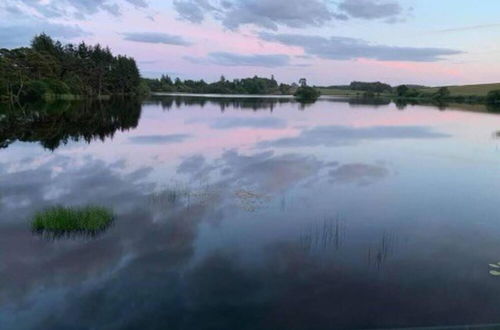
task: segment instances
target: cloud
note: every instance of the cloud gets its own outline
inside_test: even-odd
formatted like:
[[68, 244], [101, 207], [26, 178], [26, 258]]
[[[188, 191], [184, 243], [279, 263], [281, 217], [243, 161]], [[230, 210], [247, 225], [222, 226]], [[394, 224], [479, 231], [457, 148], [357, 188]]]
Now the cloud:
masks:
[[324, 1], [316, 0], [302, 1], [304, 0], [277, 0], [273, 1], [261, 0], [245, 0], [238, 1], [226, 12], [222, 21], [224, 26], [232, 30], [236, 29], [242, 25], [251, 24], [268, 29], [277, 30], [279, 26], [283, 26], [295, 28], [301, 28], [311, 26], [322, 26], [334, 17], [332, 12]]
[[191, 43], [187, 41], [180, 36], [163, 33], [157, 32], [126, 32], [121, 34], [124, 35], [124, 39], [130, 41], [140, 42], [147, 43], [155, 43], [172, 45], [185, 46], [191, 45]]
[[294, 34], [277, 34], [262, 32], [258, 35], [264, 40], [272, 42], [278, 42], [286, 45], [293, 46], [302, 47], [307, 54], [316, 56], [327, 59], [340, 60], [349, 60], [361, 58], [366, 58], [384, 61], [402, 61], [425, 62], [433, 62], [441, 60], [443, 56], [450, 55], [462, 54], [462, 51], [444, 48], [425, 48], [376, 45], [360, 39], [333, 36], [329, 38], [318, 36], [313, 36]]
[[239, 128], [253, 128], [257, 129], [261, 128], [266, 129], [271, 129], [286, 128], [286, 120], [280, 118], [268, 117], [254, 117], [256, 118], [248, 117], [245, 118], [241, 117], [219, 117], [221, 118], [209, 119], [198, 119], [190, 121], [188, 123], [209, 122], [210, 128], [215, 129], [221, 130]]
[[193, 23], [200, 23], [204, 20], [205, 16], [205, 12], [209, 12], [215, 8], [206, 0], [174, 0], [173, 4], [175, 9], [179, 15], [181, 19], [183, 19]]
[[393, 19], [397, 17], [402, 14], [403, 10], [399, 3], [392, 1], [364, 0], [343, 0], [339, 5], [339, 9], [345, 12], [351, 17], [371, 20], [372, 19], [379, 19], [384, 18], [389, 19]]
[[119, 16], [121, 15], [120, 8], [117, 4], [102, 4], [100, 8], [106, 11], [114, 16]]
[[[49, 1], [27, 0], [13, 0], [9, 9], [10, 13], [15, 9], [19, 10], [23, 9], [24, 14], [33, 12], [40, 17], [51, 18], [63, 17], [70, 18], [84, 19], [88, 16], [96, 14], [99, 12], [106, 12], [114, 16], [121, 16], [121, 4], [125, 1], [114, 0], [55, 0]], [[137, 8], [147, 8], [148, 4], [146, 0], [124, 0]]]
[[48, 34], [55, 38], [65, 40], [71, 39], [88, 35], [88, 33], [84, 31], [79, 27], [75, 25], [68, 25], [56, 23], [43, 22], [33, 18], [31, 21], [19, 22], [9, 25], [0, 23], [0, 47], [4, 47], [8, 48], [12, 47], [27, 46], [34, 36], [43, 32]]
[[205, 58], [186, 56], [184, 58], [189, 61], [196, 64], [214, 64], [224, 66], [240, 66], [263, 67], [280, 67], [289, 65], [290, 59], [288, 55], [275, 54], [267, 55], [244, 55], [226, 52], [214, 52], [207, 54], [209, 55]]
[[148, 7], [148, 3], [144, 0], [125, 0], [136, 7], [141, 8], [146, 8]]
[[302, 147], [325, 146], [329, 147], [351, 145], [366, 140], [401, 139], [412, 139], [441, 138], [450, 137], [447, 135], [435, 132], [426, 127], [418, 126], [379, 126], [365, 127], [331, 126], [319, 126], [314, 128], [304, 130], [297, 136], [268, 141], [263, 141], [258, 144], [261, 147]]
[[244, 25], [252, 25], [267, 29], [276, 30], [281, 26], [296, 28], [301, 28], [313, 26], [322, 26], [333, 19], [344, 20], [348, 18], [345, 14], [339, 13], [335, 13], [329, 6], [327, 1], [321, 0], [311, 0], [307, 1], [299, 0], [235, 0], [231, 1], [187, 0], [174, 0], [174, 7], [180, 18], [195, 23], [201, 23], [208, 15], [221, 22], [223, 26], [231, 30], [235, 30]]
[[130, 137], [129, 140], [131, 143], [138, 144], [164, 144], [179, 143], [185, 141], [192, 136], [185, 134], [171, 134], [169, 135], [147, 135]]
[[94, 14], [100, 11], [105, 11], [113, 15], [117, 16], [120, 14], [119, 7], [116, 3], [106, 0], [100, 1], [102, 0], [58, 0], [53, 3], [58, 4], [60, 9], [64, 11], [64, 7], [72, 7], [82, 14], [87, 15]]

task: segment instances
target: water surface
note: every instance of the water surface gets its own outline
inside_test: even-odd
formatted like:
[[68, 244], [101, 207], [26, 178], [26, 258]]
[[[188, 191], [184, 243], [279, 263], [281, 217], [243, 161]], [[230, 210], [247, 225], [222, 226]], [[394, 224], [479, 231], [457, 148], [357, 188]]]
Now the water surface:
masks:
[[[500, 155], [498, 135], [500, 116], [480, 107], [411, 106], [326, 99], [305, 106], [286, 98], [211, 98], [164, 96], [140, 102], [128, 101], [94, 104], [37, 106], [14, 112], [6, 110], [0, 113], [0, 329], [291, 329], [378, 328], [500, 324], [500, 277], [491, 276], [489, 264], [500, 262]], [[111, 208], [117, 216], [111, 228], [97, 236], [79, 235], [49, 239], [30, 232], [30, 220], [34, 213], [55, 205], [71, 206], [99, 204]]]

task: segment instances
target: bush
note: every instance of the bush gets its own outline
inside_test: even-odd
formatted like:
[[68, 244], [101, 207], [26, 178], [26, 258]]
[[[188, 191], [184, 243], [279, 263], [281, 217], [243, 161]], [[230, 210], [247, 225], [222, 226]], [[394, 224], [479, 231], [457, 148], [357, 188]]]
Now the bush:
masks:
[[402, 97], [406, 96], [407, 91], [408, 93], [409, 88], [405, 85], [401, 85], [396, 88], [396, 93], [398, 97]]
[[486, 101], [489, 104], [500, 104], [500, 90], [493, 90], [495, 91], [491, 91], [487, 94]]
[[45, 94], [50, 93], [51, 91], [49, 87], [45, 81], [41, 80], [33, 80], [27, 82], [22, 91], [21, 96], [22, 99], [31, 101], [32, 100], [37, 100], [43, 98]]
[[297, 90], [294, 95], [297, 99], [304, 101], [314, 101], [318, 99], [321, 93], [319, 91], [312, 87], [306, 86], [302, 86], [297, 89]]
[[70, 93], [76, 95], [85, 95], [86, 90], [85, 85], [82, 81], [78, 76], [74, 75], [74, 76], [69, 77], [64, 80], [65, 85], [68, 86], [69, 90]]
[[141, 81], [139, 85], [137, 90], [137, 94], [141, 96], [146, 96], [150, 95], [151, 91], [146, 82], [145, 81]]
[[448, 98], [450, 95], [451, 94], [448, 88], [446, 87], [440, 87], [437, 92], [432, 96], [437, 99], [441, 99]]
[[60, 95], [65, 94], [69, 94], [71, 93], [70, 89], [67, 84], [62, 81], [60, 81], [52, 79], [45, 79], [44, 81], [47, 85], [52, 93]]

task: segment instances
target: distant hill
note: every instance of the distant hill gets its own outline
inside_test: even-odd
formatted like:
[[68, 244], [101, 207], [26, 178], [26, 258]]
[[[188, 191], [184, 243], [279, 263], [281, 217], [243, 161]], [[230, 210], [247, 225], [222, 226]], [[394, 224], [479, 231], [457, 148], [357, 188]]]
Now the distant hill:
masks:
[[[450, 86], [443, 86], [448, 88], [451, 96], [459, 96], [457, 95], [466, 96], [486, 96], [490, 91], [495, 90], [500, 90], [500, 83], [495, 83], [493, 84], [476, 84], [472, 85]], [[434, 93], [441, 87], [429, 87], [425, 88], [420, 88], [419, 91], [426, 93]]]
[[[419, 97], [424, 98], [429, 97], [436, 93], [441, 87], [447, 87], [450, 92], [449, 97], [453, 98], [460, 97], [485, 97], [491, 91], [500, 90], [500, 83], [495, 83], [491, 84], [485, 84], [463, 85], [447, 86], [429, 87], [413, 84], [406, 84], [407, 87], [415, 92], [413, 97]], [[349, 85], [341, 85], [324, 87], [316, 86], [317, 89], [324, 95], [328, 95], [359, 96], [366, 92], [372, 91], [374, 87], [377, 88], [383, 87], [384, 91], [376, 94], [388, 96], [393, 96], [395, 93], [395, 86], [392, 91], [385, 87], [390, 86], [382, 83], [364, 83], [354, 82]]]

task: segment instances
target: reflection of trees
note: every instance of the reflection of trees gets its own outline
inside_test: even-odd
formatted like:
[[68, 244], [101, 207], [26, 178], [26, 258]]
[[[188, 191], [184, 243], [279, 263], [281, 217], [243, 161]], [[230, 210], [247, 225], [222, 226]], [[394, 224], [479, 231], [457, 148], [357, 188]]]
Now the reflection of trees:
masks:
[[399, 110], [403, 110], [409, 105], [415, 106], [420, 105], [429, 106], [433, 106], [443, 111], [447, 109], [460, 110], [465, 111], [485, 113], [500, 113], [500, 105], [491, 104], [473, 103], [451, 103], [445, 102], [441, 100], [429, 99], [394, 99], [394, 103]]
[[488, 104], [486, 107], [488, 112], [495, 113], [500, 113], [500, 105], [498, 104]]
[[96, 102], [39, 104], [27, 105], [21, 109], [13, 108], [4, 110], [0, 115], [0, 148], [5, 148], [15, 141], [30, 142], [39, 142], [47, 149], [54, 150], [58, 148], [61, 143], [65, 144], [71, 141], [78, 141], [83, 140], [87, 142], [98, 139], [104, 140], [108, 137], [112, 137], [117, 130], [125, 130], [137, 127], [142, 107], [138, 100], [124, 99], [118, 99], [106, 102]]
[[277, 105], [297, 103], [293, 98], [262, 98], [214, 97], [206, 96], [208, 97], [184, 96], [153, 96], [150, 102], [159, 105], [164, 109], [169, 110], [175, 107], [179, 108], [183, 106], [199, 106], [203, 107], [206, 105], [219, 106], [220, 110], [224, 111], [228, 108], [232, 108], [240, 110], [251, 110], [255, 111], [260, 110], [268, 110], [272, 112]]
[[362, 105], [371, 105], [375, 106], [388, 105], [391, 103], [391, 100], [387, 98], [373, 97], [361, 97], [359, 98], [350, 98], [349, 97], [348, 102], [351, 106]]

